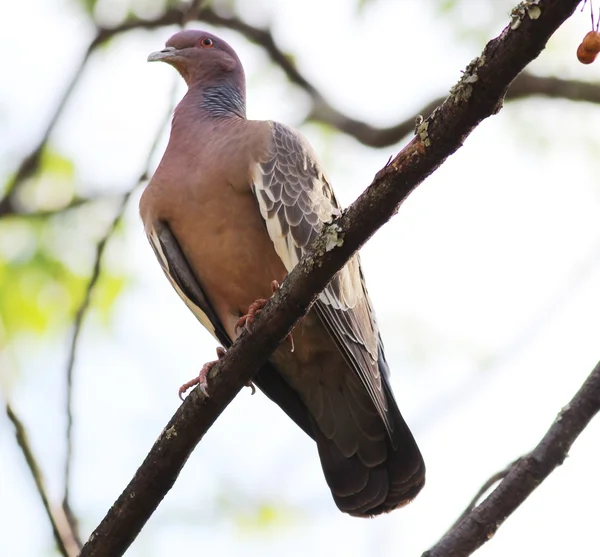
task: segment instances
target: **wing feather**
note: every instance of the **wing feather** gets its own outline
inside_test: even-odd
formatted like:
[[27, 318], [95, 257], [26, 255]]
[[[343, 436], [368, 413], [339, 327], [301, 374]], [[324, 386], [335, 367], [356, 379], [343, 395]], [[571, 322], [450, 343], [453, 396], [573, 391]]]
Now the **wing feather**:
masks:
[[[342, 211], [312, 149], [306, 140], [296, 131], [279, 123], [271, 122], [272, 144], [268, 157], [257, 166], [254, 178], [253, 189], [270, 237], [277, 253], [289, 272], [300, 260], [325, 223], [330, 221]], [[387, 366], [382, 377], [379, 364], [382, 347], [373, 311], [365, 286], [358, 255], [355, 255], [335, 277], [320, 295], [314, 307], [320, 318], [326, 326], [340, 350], [367, 390], [392, 439], [393, 423], [389, 416], [384, 384], [387, 380]]]

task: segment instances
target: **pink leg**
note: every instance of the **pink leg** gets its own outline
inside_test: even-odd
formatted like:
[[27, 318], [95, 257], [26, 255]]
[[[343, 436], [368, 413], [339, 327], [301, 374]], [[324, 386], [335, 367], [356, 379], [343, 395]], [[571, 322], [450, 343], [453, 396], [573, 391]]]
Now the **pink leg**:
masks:
[[[217, 358], [219, 359], [205, 363], [199, 373], [198, 376], [182, 385], [179, 390], [179, 398], [183, 401], [183, 394], [196, 385], [200, 385], [200, 389], [204, 396], [208, 398], [209, 396], [207, 390], [208, 386], [207, 381], [209, 372], [226, 353], [225, 349], [219, 346], [217, 349]], [[255, 394], [256, 390], [254, 384], [250, 381], [246, 386], [251, 387], [252, 391], [251, 394]]]
[[214, 366], [226, 353], [222, 347], [217, 347], [217, 355], [218, 359], [216, 360], [205, 363], [199, 373], [198, 376], [182, 385], [179, 390], [179, 398], [183, 401], [183, 394], [196, 385], [200, 385], [200, 389], [204, 396], [208, 398], [207, 386], [207, 375]]
[[[255, 320], [257, 315], [262, 312], [263, 309], [269, 300], [263, 298], [259, 298], [250, 305], [246, 314], [241, 316], [235, 324], [235, 331], [237, 332], [244, 327], [251, 333], [251, 327]], [[276, 280], [272, 280], [271, 287], [273, 294], [279, 290], [280, 286]], [[291, 352], [294, 352], [294, 342], [291, 332], [286, 338], [291, 344]]]
[[263, 298], [254, 301], [248, 308], [247, 313], [241, 316], [238, 320], [235, 325], [235, 331], [238, 332], [244, 327], [249, 331], [251, 331], [251, 326], [254, 322], [257, 316], [262, 310], [269, 300]]

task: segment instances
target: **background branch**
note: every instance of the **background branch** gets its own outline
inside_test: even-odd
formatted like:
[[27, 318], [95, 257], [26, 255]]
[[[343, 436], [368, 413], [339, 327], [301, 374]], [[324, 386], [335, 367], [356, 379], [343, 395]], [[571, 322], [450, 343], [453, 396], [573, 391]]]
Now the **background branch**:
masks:
[[[202, 9], [199, 13], [198, 19], [215, 26], [231, 29], [238, 32], [251, 42], [261, 47], [269, 56], [272, 62], [282, 70], [290, 82], [304, 90], [310, 97], [312, 105], [306, 120], [323, 123], [351, 136], [364, 145], [379, 148], [387, 147], [399, 142], [414, 130], [414, 116], [420, 114], [426, 116], [432, 113], [435, 108], [442, 103], [445, 97], [436, 98], [425, 104], [416, 114], [390, 126], [378, 127], [346, 115], [331, 105], [318, 90], [299, 70], [293, 62], [293, 57], [279, 48], [270, 30], [252, 26], [233, 15], [222, 15], [207, 7]], [[535, 96], [541, 96], [596, 103], [600, 103], [600, 83], [561, 79], [556, 77], [540, 77], [526, 72], [517, 77], [511, 85], [505, 97], [507, 101], [517, 100]], [[154, 29], [164, 26], [175, 24], [181, 16], [181, 10], [175, 7], [168, 10], [156, 18], [147, 20], [130, 20], [117, 27], [102, 29], [98, 34], [97, 40], [102, 43], [116, 35], [138, 28]]]
[[481, 121], [500, 110], [506, 90], [518, 73], [541, 52], [550, 36], [575, 10], [579, 0], [542, 0], [539, 4], [542, 16], [534, 20], [526, 16], [516, 31], [507, 27], [500, 36], [487, 44], [481, 57], [469, 65], [461, 81], [452, 89], [452, 93], [419, 128], [419, 134], [376, 177], [373, 183], [333, 224], [326, 226], [310, 251], [294, 269], [256, 321], [252, 335], [244, 332], [209, 375], [211, 396], [206, 399], [198, 389], [194, 390], [180, 407], [165, 428], [131, 481], [82, 549], [81, 556], [118, 556], [124, 553], [175, 481], [184, 464], [199, 441], [223, 410], [266, 360], [270, 354], [304, 314], [331, 278], [377, 229], [397, 212], [400, 204], [416, 187], [462, 145], [465, 139]]
[[53, 508], [44, 483], [41, 470], [28, 439], [25, 427], [8, 401], [5, 406], [7, 416], [15, 428], [15, 435], [17, 443], [24, 457], [36, 487], [52, 529], [57, 548], [63, 557], [75, 557], [79, 553], [81, 546], [76, 533], [71, 527], [71, 522], [60, 506]]
[[498, 486], [484, 501], [465, 516], [433, 547], [424, 553], [422, 557], [463, 557], [471, 554], [491, 538], [507, 517], [514, 512], [554, 469], [563, 463], [573, 443], [600, 409], [600, 364], [599, 362], [582, 386], [570, 402], [563, 408], [550, 428], [535, 449], [512, 465], [505, 477]]
[[83, 299], [75, 315], [66, 371], [66, 398], [65, 402], [66, 424], [65, 436], [66, 442], [64, 473], [64, 489], [62, 505], [65, 512], [71, 520], [72, 525], [76, 530], [76, 520], [71, 510], [70, 499], [71, 471], [73, 459], [73, 381], [75, 361], [84, 318], [90, 306], [93, 291], [100, 277], [102, 258], [108, 242], [119, 224], [133, 189], [122, 195], [120, 204], [116, 213], [106, 232], [97, 244], [95, 258], [91, 275], [86, 288]]
[[6, 187], [4, 197], [0, 201], [0, 217], [6, 215], [20, 212], [15, 200], [17, 190], [26, 179], [32, 176], [38, 171], [42, 154], [54, 129], [67, 105], [76, 86], [80, 80], [93, 48], [89, 47], [72, 76], [46, 128], [37, 144], [27, 156], [23, 159], [14, 175], [9, 181]]
[[[96, 251], [92, 271], [81, 303], [75, 316], [66, 370], [66, 429], [65, 433], [66, 441], [66, 446], [64, 470], [64, 491], [62, 504], [66, 514], [71, 519], [72, 527], [76, 532], [76, 521], [71, 511], [70, 498], [71, 471], [73, 456], [73, 381], [76, 356], [83, 322], [91, 303], [93, 291], [97, 284], [101, 274], [102, 260], [107, 244], [119, 225], [131, 196], [137, 187], [144, 183], [148, 178], [148, 174], [152, 159], [158, 147], [161, 138], [170, 121], [171, 111], [167, 111], [160, 124], [146, 158], [143, 169], [135, 184], [122, 195], [116, 212], [104, 235], [100, 239], [96, 246]], [[176, 86], [174, 84], [171, 94], [173, 106], [175, 102]]]
[[[426, 116], [442, 103], [445, 97], [436, 98], [425, 104], [413, 115], [390, 126], [378, 127], [345, 114], [330, 104], [318, 90], [301, 72], [293, 62], [293, 57], [279, 48], [270, 30], [253, 26], [234, 15], [225, 15], [215, 12], [211, 7], [202, 7], [200, 2], [195, 1], [190, 5], [186, 4], [169, 8], [155, 18], [148, 19], [132, 17], [117, 26], [109, 27], [97, 26], [95, 35], [67, 87], [38, 143], [22, 161], [6, 188], [4, 196], [0, 201], [0, 218], [11, 215], [23, 215], [45, 216], [86, 202], [85, 198], [76, 199], [67, 207], [52, 211], [24, 213], [16, 201], [17, 191], [23, 182], [38, 171], [42, 153], [73, 92], [93, 52], [117, 36], [138, 29], [152, 30], [172, 25], [182, 25], [197, 13], [200, 21], [239, 32], [249, 41], [261, 47], [268, 55], [273, 63], [281, 69], [289, 80], [308, 94], [312, 105], [307, 116], [307, 120], [327, 125], [354, 138], [364, 145], [376, 148], [384, 148], [398, 143], [414, 130], [415, 115], [419, 114]], [[580, 102], [600, 103], [600, 83], [538, 76], [525, 72], [515, 78], [504, 99], [510, 101], [539, 96], [564, 99]]]
[[[329, 125], [342, 132], [353, 137], [364, 145], [377, 148], [383, 148], [399, 142], [406, 136], [414, 131], [415, 121], [414, 115], [388, 127], [378, 127], [350, 117], [339, 111], [327, 103], [319, 96], [313, 99], [314, 106], [306, 119]], [[573, 101], [582, 102], [600, 103], [600, 83], [575, 80], [566, 80], [554, 77], [541, 77], [523, 71], [513, 82], [508, 89], [505, 97], [505, 101], [514, 101], [534, 97], [562, 98]], [[420, 108], [417, 113], [427, 117], [434, 109], [444, 101], [444, 97], [439, 97]]]

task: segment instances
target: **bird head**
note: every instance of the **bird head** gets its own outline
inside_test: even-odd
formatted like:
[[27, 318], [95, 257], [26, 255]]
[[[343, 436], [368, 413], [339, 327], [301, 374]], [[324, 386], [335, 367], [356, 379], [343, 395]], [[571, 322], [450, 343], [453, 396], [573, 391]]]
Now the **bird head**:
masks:
[[163, 61], [175, 67], [185, 80], [189, 86], [199, 83], [203, 85], [217, 85], [221, 83], [230, 82], [240, 85], [244, 83], [244, 75], [241, 63], [236, 53], [226, 42], [212, 34], [201, 30], [184, 30], [175, 34], [167, 41], [164, 49], [151, 53], [148, 57], [148, 61]]

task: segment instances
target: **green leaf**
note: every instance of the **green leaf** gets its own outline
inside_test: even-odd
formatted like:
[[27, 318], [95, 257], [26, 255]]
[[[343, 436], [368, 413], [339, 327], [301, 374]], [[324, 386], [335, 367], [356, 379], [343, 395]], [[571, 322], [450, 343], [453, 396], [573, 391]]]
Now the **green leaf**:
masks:
[[[50, 232], [62, 223], [57, 217], [41, 220], [11, 219], [0, 222], [0, 291], [0, 348], [20, 333], [50, 334], [57, 332], [72, 324], [73, 319], [83, 300], [90, 280], [89, 276], [74, 269], [64, 257], [77, 252], [78, 242], [82, 240], [82, 234], [72, 234], [73, 245], [68, 245], [64, 234], [57, 234], [55, 241], [48, 241], [54, 237]], [[125, 283], [125, 277], [103, 270], [93, 294], [92, 305], [104, 323], [108, 324], [113, 306]], [[67, 220], [62, 227], [69, 227]], [[90, 243], [97, 240], [89, 237]], [[57, 240], [62, 243], [57, 248]]]

